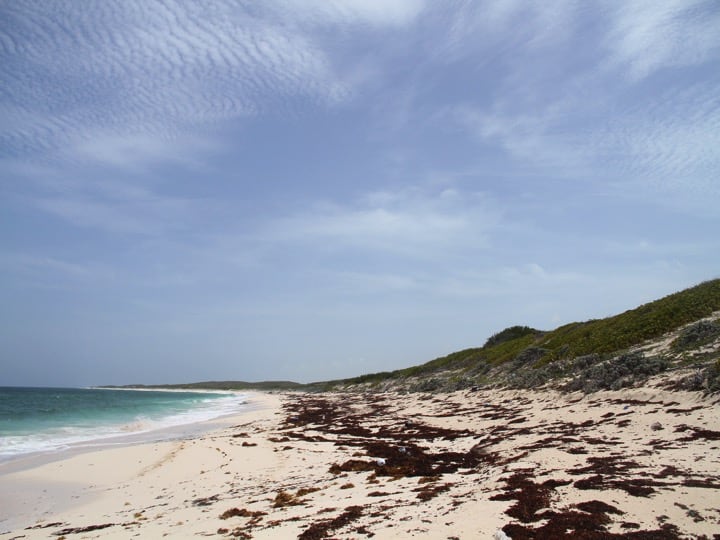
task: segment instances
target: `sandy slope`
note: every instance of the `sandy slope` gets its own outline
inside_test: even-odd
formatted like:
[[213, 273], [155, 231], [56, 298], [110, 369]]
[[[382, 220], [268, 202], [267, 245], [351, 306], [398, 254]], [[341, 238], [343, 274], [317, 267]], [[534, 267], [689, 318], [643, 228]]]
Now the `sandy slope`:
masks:
[[251, 538], [491, 538], [501, 528], [512, 538], [711, 538], [720, 531], [720, 415], [717, 401], [694, 393], [664, 392], [653, 387], [581, 396], [542, 392], [483, 391], [437, 395], [419, 394], [257, 394], [251, 399], [265, 407], [234, 418], [233, 426], [188, 440], [95, 451], [0, 477], [0, 538], [186, 538], [205, 536]]

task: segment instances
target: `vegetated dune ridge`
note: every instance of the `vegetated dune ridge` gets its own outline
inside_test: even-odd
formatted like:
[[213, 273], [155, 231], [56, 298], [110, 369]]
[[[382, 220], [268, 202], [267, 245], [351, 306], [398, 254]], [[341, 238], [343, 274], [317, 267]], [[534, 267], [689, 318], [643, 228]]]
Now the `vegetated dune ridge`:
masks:
[[313, 386], [322, 389], [355, 389], [446, 392], [474, 387], [536, 388], [550, 387], [565, 391], [581, 390], [587, 392], [636, 386], [657, 373], [672, 372], [675, 389], [720, 392], [720, 279], [715, 279], [665, 297], [612, 317], [564, 325], [548, 333], [523, 326], [512, 326], [490, 337], [482, 347], [459, 351], [423, 364], [390, 372], [368, 374], [346, 380], [317, 383]]
[[346, 379], [302, 384], [285, 381], [244, 382], [236, 381], [211, 381], [160, 386], [173, 388], [335, 391], [399, 391], [448, 392], [471, 388], [555, 388], [566, 391], [580, 390], [587, 392], [636, 386], [657, 373], [672, 372], [676, 389], [718, 392], [720, 386], [720, 279], [714, 279], [611, 317], [567, 324], [551, 331], [542, 331], [524, 326], [512, 326], [491, 336], [482, 347], [464, 349], [422, 364], [389, 372], [372, 373]]

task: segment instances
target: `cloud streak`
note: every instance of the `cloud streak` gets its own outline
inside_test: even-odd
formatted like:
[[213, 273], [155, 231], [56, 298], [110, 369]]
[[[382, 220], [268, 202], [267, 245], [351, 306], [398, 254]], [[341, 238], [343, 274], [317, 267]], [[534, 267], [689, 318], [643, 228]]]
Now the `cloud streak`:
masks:
[[[282, 242], [288, 241], [300, 244], [314, 244], [330, 250], [355, 250], [386, 253], [423, 258], [440, 256], [441, 252], [451, 252], [461, 247], [465, 249], [481, 249], [487, 247], [488, 234], [499, 222], [502, 212], [479, 194], [461, 195], [451, 189], [436, 191], [418, 188], [395, 192], [377, 192], [369, 194], [351, 205], [317, 204], [314, 210], [279, 220], [269, 231], [269, 237]], [[471, 236], [472, 243], [467, 242]]]
[[[648, 186], [697, 193], [717, 189], [714, 172], [720, 165], [717, 151], [720, 122], [717, 89], [720, 78], [711, 75], [689, 84], [677, 70], [712, 70], [720, 51], [720, 13], [711, 1], [698, 0], [691, 2], [662, 2], [608, 3], [596, 13], [583, 13], [574, 2], [555, 2], [551, 9], [564, 14], [560, 31], [549, 32], [541, 12], [522, 10], [519, 4], [508, 3], [500, 13], [474, 5], [472, 21], [450, 35], [454, 50], [468, 52], [473, 31], [485, 28], [488, 35], [478, 43], [489, 46], [505, 32], [520, 35], [498, 58], [504, 76], [496, 85], [503, 90], [489, 99], [452, 104], [438, 120], [455, 122], [475, 137], [481, 147], [501, 149], [511, 157], [559, 177], [613, 182], [645, 192]], [[651, 99], [637, 99], [652, 83], [653, 77], [662, 82], [662, 90], [652, 93]], [[570, 49], [577, 39], [589, 40], [580, 58]], [[540, 70], [527, 66], [537, 58], [553, 58], [552, 66], [542, 62]], [[520, 16], [522, 24], [517, 30], [513, 27]]]
[[629, 3], [617, 2], [611, 12], [611, 26], [606, 38], [606, 45], [611, 52], [610, 63], [626, 71], [629, 77], [636, 81], [650, 76], [654, 73], [665, 68], [695, 65], [711, 60], [720, 48], [720, 12], [714, 2], [706, 0], [670, 0], [659, 3], [648, 0]]
[[[208, 2], [201, 5], [168, 1], [149, 4], [140, 2], [104, 2], [88, 5], [62, 1], [50, 8], [42, 3], [28, 1], [2, 5], [1, 80], [14, 101], [6, 105], [6, 117], [16, 120], [6, 123], [0, 135], [4, 150], [13, 153], [28, 150], [44, 151], [64, 146], [70, 140], [84, 140], [88, 131], [109, 131], [123, 136], [139, 134], [172, 138], [184, 125], [222, 121], [276, 108], [287, 109], [292, 98], [302, 96], [325, 103], [341, 101], [348, 91], [332, 77], [325, 53], [301, 33], [277, 20], [269, 19], [240, 4]], [[43, 84], [26, 84], [30, 80], [43, 80]]]

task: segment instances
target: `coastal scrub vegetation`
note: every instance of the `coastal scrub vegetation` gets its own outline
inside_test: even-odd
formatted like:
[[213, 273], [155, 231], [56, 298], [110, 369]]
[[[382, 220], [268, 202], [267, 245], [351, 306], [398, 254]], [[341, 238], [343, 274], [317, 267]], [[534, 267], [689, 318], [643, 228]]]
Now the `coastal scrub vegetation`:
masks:
[[539, 331], [527, 326], [520, 326], [516, 325], [507, 328], [495, 334], [488, 338], [484, 346], [486, 348], [492, 347], [500, 344], [530, 335], [540, 334]]
[[673, 350], [682, 351], [691, 347], [695, 347], [706, 344], [720, 336], [720, 323], [717, 321], [709, 321], [703, 320], [694, 324], [683, 330], [677, 338], [672, 343]]
[[552, 361], [560, 357], [574, 357], [594, 353], [602, 354], [615, 352], [661, 336], [684, 325], [712, 315], [715, 311], [720, 310], [720, 279], [715, 279], [649, 303], [615, 316], [583, 323], [574, 323], [560, 328], [543, 336], [539, 344], [551, 351], [546, 360]]
[[[410, 391], [445, 391], [491, 385], [531, 388], [546, 384], [551, 381], [565, 379], [563, 389], [590, 392], [602, 389], [617, 389], [637, 384], [670, 368], [672, 363], [670, 358], [629, 350], [642, 344], [688, 325], [671, 344], [670, 351], [686, 353], [690, 349], [711, 345], [720, 339], [720, 320], [704, 320], [720, 310], [720, 279], [709, 281], [608, 318], [569, 323], [551, 331], [542, 331], [526, 326], [511, 326], [491, 336], [482, 347], [462, 350], [417, 366], [389, 372], [377, 373], [323, 384], [325, 388], [364, 386], [371, 388], [381, 388], [406, 383], [405, 388]], [[690, 361], [703, 360], [691, 386], [695, 389], [720, 390], [720, 361], [707, 363], [716, 352], [711, 346], [706, 357], [692, 356]]]
[[[567, 324], [550, 331], [537, 330], [528, 326], [511, 326], [492, 335], [483, 346], [461, 350], [419, 365], [397, 370], [365, 374], [352, 378], [303, 384], [286, 381], [271, 381], [256, 383], [226, 381], [163, 386], [169, 388], [244, 389], [324, 391], [337, 389], [396, 390], [435, 392], [459, 390], [481, 386], [506, 386], [520, 388], [531, 388], [557, 381], [561, 389], [589, 392], [602, 389], [616, 389], [641, 383], [649, 377], [678, 366], [696, 369], [695, 373], [676, 383], [682, 388], [715, 392], [720, 390], [720, 279], [715, 279], [611, 317]], [[647, 354], [638, 350], [642, 345], [661, 338], [672, 332], [678, 332], [662, 354]]]

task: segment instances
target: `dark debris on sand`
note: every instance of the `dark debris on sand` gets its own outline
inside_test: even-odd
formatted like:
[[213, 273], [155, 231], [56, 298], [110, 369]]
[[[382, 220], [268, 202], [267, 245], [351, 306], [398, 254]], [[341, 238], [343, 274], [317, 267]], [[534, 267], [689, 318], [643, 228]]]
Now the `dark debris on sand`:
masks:
[[[529, 427], [525, 409], [531, 402], [520, 398], [496, 403], [464, 405], [434, 397], [435, 413], [427, 412], [425, 417], [437, 419], [467, 415], [473, 418], [493, 422], [493, 426], [480, 434], [469, 429], [452, 429], [426, 423], [423, 418], [403, 417], [392, 403], [392, 395], [374, 394], [348, 394], [347, 399], [329, 398], [321, 394], [299, 394], [287, 397], [283, 405], [285, 419], [278, 433], [270, 440], [277, 443], [302, 442], [334, 445], [348, 450], [348, 459], [328, 465], [330, 477], [358, 473], [368, 473], [368, 484], [377, 484], [380, 479], [419, 478], [414, 499], [391, 502], [386, 497], [398, 494], [377, 490], [371, 492], [378, 502], [346, 508], [333, 518], [325, 518], [330, 511], [318, 513], [297, 538], [305, 540], [356, 535], [372, 536], [371, 524], [391, 519], [393, 508], [423, 503], [457, 486], [446, 477], [453, 474], [480, 475], [492, 467], [497, 471], [534, 451], [552, 447], [580, 457], [587, 454], [585, 464], [560, 472], [565, 478], [541, 479], [527, 471], [516, 472], [504, 480], [505, 485], [489, 499], [513, 502], [505, 512], [513, 521], [502, 528], [514, 540], [571, 538], [575, 540], [636, 539], [676, 540], [683, 537], [674, 525], [663, 521], [653, 530], [641, 530], [639, 525], [623, 520], [624, 511], [594, 498], [564, 509], [558, 501], [557, 488], [570, 485], [579, 490], [621, 490], [634, 497], [650, 497], [659, 490], [675, 488], [679, 485], [717, 489], [720, 479], [698, 477], [667, 464], [654, 474], [638, 463], [633, 456], [620, 454], [615, 448], [620, 438], [598, 436], [597, 427], [603, 424], [620, 429], [631, 425], [635, 412], [674, 404], [636, 400], [615, 400], [607, 403], [623, 409], [580, 423], [559, 419], [543, 425], [536, 442], [515, 446], [515, 455], [502, 454], [494, 450], [497, 444], [520, 436], [533, 435], [538, 428]], [[666, 445], [701, 439], [716, 441], [719, 433], [681, 425], [676, 431], [683, 437], [675, 441], [652, 440], [648, 446], [658, 451]], [[304, 503], [297, 495], [279, 492], [272, 504], [277, 508]], [[467, 451], [443, 450], [444, 442], [467, 441]], [[615, 518], [624, 532], [620, 534], [608, 532]], [[355, 522], [363, 516], [376, 521], [358, 526]], [[453, 507], [459, 506], [462, 496], [453, 494]], [[637, 457], [645, 455], [653, 450], [642, 450]]]
[[[570, 484], [570, 480], [547, 480], [538, 484], [528, 473], [517, 473], [506, 480], [506, 492], [492, 497], [491, 500], [512, 500], [516, 501], [505, 513], [521, 522], [504, 526], [503, 531], [514, 540], [557, 540], [561, 539], [584, 540], [607, 540], [624, 538], [642, 540], [675, 540], [681, 538], [674, 526], [667, 524], [653, 531], [636, 531], [628, 533], [618, 534], [608, 532], [607, 527], [612, 521], [608, 514], [623, 515], [622, 511], [604, 502], [593, 500], [580, 503], [569, 509], [554, 510], [550, 509], [553, 492], [557, 487]], [[533, 525], [542, 521], [540, 526]]]
[[[334, 532], [336, 530], [346, 527], [351, 523], [360, 518], [363, 513], [363, 507], [359, 506], [349, 506], [343, 513], [332, 519], [318, 521], [313, 523], [298, 536], [298, 540], [317, 540], [327, 538], [328, 533]], [[371, 537], [373, 534], [364, 533]]]
[[78, 534], [100, 530], [118, 525], [113, 523], [107, 523], [105, 524], [97, 525], [93, 525], [82, 527], [66, 528], [59, 531], [53, 533], [54, 536], [64, 536], [74, 534]]

